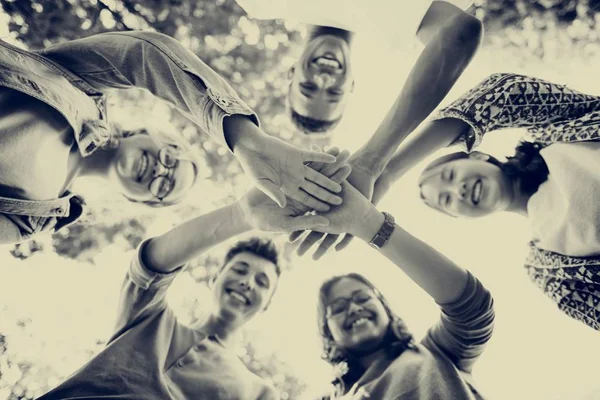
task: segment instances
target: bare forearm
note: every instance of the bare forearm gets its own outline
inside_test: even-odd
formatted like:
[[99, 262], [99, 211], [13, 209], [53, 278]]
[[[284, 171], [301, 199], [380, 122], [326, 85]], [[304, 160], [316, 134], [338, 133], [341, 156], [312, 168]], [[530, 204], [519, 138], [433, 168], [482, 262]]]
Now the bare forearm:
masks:
[[251, 229], [245, 220], [238, 204], [235, 203], [190, 220], [157, 237], [151, 239], [145, 247], [142, 257], [147, 268], [157, 272], [166, 273], [171, 272], [199, 255], [213, 246]]
[[373, 170], [381, 172], [394, 153], [399, 144], [438, 106], [468, 65], [479, 46], [482, 35], [481, 23], [476, 19], [460, 15], [450, 20], [437, 32], [436, 36], [432, 38], [417, 60], [394, 104], [373, 136], [360, 150], [361, 156], [365, 162], [370, 163]]
[[382, 173], [391, 184], [396, 181], [417, 164], [439, 150], [447, 147], [453, 144], [458, 138], [461, 135], [469, 129], [469, 125], [462, 120], [451, 118], [447, 118], [430, 122], [409, 138], [406, 142], [402, 143], [388, 163]]
[[[467, 271], [458, 266], [439, 252], [422, 241], [416, 238], [397, 225], [388, 242], [379, 250], [381, 254], [396, 265], [411, 279], [431, 296], [437, 302], [441, 304], [452, 302], [459, 298], [466, 286], [468, 278]], [[359, 227], [355, 233], [363, 240], [369, 242], [383, 224], [383, 216], [373, 206], [366, 220], [367, 222]]]

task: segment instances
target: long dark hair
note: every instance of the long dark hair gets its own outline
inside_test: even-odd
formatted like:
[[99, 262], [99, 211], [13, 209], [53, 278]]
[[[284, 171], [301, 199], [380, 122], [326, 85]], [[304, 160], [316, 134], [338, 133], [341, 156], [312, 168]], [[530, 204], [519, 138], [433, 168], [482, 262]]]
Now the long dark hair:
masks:
[[361, 378], [365, 371], [356, 358], [349, 353], [337, 347], [327, 324], [326, 305], [327, 296], [335, 283], [344, 278], [354, 279], [364, 284], [372, 290], [385, 309], [390, 321], [384, 342], [385, 347], [392, 358], [397, 357], [407, 349], [417, 350], [414, 339], [403, 320], [392, 311], [386, 299], [368, 279], [358, 273], [350, 273], [344, 275], [334, 276], [323, 283], [320, 287], [317, 308], [318, 327], [322, 341], [323, 351], [322, 358], [333, 366], [338, 367], [343, 363], [347, 363], [347, 372], [332, 382], [337, 396], [344, 394], [355, 383]]
[[[540, 154], [540, 150], [544, 147], [538, 143], [522, 141], [515, 149], [515, 155], [507, 157], [507, 161], [503, 162], [490, 155], [486, 161], [499, 167], [504, 174], [512, 181], [517, 181], [519, 185], [519, 189], [522, 194], [528, 197], [535, 193], [541, 184], [547, 180], [549, 172], [548, 168], [544, 160]], [[463, 151], [448, 154], [437, 159], [430, 163], [423, 171], [423, 173], [428, 171], [435, 167], [455, 160], [468, 158], [469, 154]]]

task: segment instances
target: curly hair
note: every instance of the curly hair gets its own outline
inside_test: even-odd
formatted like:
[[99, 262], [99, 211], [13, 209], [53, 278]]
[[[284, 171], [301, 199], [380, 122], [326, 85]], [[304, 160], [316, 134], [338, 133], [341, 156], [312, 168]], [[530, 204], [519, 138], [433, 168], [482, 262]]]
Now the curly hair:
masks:
[[408, 349], [418, 351], [414, 338], [403, 320], [393, 312], [387, 300], [369, 280], [362, 275], [355, 273], [350, 273], [343, 275], [335, 276], [325, 281], [320, 287], [317, 308], [318, 328], [322, 341], [323, 351], [322, 358], [330, 364], [337, 367], [341, 364], [346, 363], [348, 368], [346, 373], [332, 382], [337, 396], [344, 394], [355, 383], [361, 378], [365, 371], [356, 358], [349, 353], [337, 347], [327, 324], [326, 309], [326, 298], [334, 284], [344, 278], [354, 279], [364, 284], [371, 289], [382, 304], [390, 320], [384, 341], [384, 346], [391, 357], [395, 358]]
[[[519, 189], [523, 195], [530, 196], [536, 192], [541, 184], [548, 179], [549, 170], [540, 152], [543, 147], [538, 143], [523, 141], [515, 148], [514, 156], [507, 157], [507, 161], [503, 162], [490, 155], [486, 161], [499, 167], [504, 174], [513, 182], [518, 182]], [[470, 154], [462, 151], [448, 154], [438, 158], [429, 164], [422, 172], [422, 174], [438, 166], [455, 160], [468, 158]]]

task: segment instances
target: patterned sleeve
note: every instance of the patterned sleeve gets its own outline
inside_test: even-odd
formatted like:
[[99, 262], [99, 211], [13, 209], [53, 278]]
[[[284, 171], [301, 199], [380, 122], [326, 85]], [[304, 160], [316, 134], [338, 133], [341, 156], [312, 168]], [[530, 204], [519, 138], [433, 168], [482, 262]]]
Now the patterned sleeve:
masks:
[[530, 242], [530, 252], [525, 264], [525, 268], [531, 280], [551, 299], [557, 304], [558, 310], [596, 330], [600, 330], [600, 258], [582, 258], [566, 256], [536, 248], [534, 244]]
[[584, 94], [564, 86], [533, 77], [508, 73], [497, 73], [491, 75], [451, 104], [439, 111], [433, 120], [448, 118], [457, 118], [467, 123], [472, 128], [456, 140], [456, 144], [463, 144], [466, 151], [471, 151], [480, 144], [484, 134], [491, 131], [508, 128], [533, 128], [558, 122], [579, 118], [585, 114], [600, 108], [600, 97]]

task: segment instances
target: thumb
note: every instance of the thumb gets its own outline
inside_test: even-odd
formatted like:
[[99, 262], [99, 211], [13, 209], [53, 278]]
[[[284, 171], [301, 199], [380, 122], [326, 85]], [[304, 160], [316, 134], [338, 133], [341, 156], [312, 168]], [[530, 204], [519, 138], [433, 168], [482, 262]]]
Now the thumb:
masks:
[[285, 194], [281, 190], [281, 189], [276, 186], [272, 181], [264, 179], [259, 179], [256, 183], [257, 188], [260, 190], [272, 200], [278, 204], [281, 208], [285, 207], [287, 203]]
[[310, 161], [326, 163], [332, 163], [336, 161], [336, 157], [330, 154], [326, 153], [311, 151], [306, 151], [302, 152], [303, 162], [310, 162]]
[[317, 215], [308, 215], [304, 216], [299, 216], [294, 218], [289, 221], [288, 225], [288, 229], [293, 231], [304, 230], [316, 229], [325, 227], [329, 225], [329, 220], [323, 216]]

